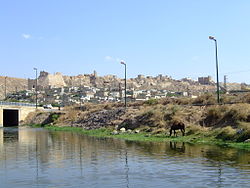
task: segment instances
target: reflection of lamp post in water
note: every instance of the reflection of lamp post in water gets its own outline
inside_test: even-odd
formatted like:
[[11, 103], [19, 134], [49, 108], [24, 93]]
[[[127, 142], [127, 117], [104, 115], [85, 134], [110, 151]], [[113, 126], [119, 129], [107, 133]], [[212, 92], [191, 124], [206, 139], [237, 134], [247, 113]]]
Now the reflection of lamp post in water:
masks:
[[38, 160], [38, 141], [37, 136], [38, 132], [35, 133], [36, 137], [36, 175], [37, 185], [38, 183], [39, 172], [38, 167], [39, 169]]
[[81, 178], [83, 174], [82, 170], [83, 172], [82, 163], [82, 145], [81, 144], [82, 140], [80, 138], [79, 145], [79, 150], [80, 148], [79, 155], [80, 159], [79, 163], [80, 161], [80, 166], [81, 176]]
[[128, 159], [128, 155], [127, 150], [126, 148], [125, 157], [125, 166], [126, 174], [127, 188], [129, 188], [129, 172]]

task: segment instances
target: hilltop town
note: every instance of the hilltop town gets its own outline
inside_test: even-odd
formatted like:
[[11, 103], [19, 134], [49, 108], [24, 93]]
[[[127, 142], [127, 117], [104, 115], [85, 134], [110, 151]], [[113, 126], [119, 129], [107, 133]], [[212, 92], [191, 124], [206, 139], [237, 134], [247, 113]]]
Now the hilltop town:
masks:
[[[91, 102], [98, 103], [110, 101], [111, 102], [119, 101], [123, 100], [125, 94], [124, 91], [124, 79], [113, 75], [99, 76], [95, 70], [92, 74], [82, 74], [75, 76], [67, 76], [60, 73], [51, 74], [42, 70], [37, 80], [37, 89], [38, 103], [41, 104], [67, 105], [74, 104], [79, 104], [85, 102]], [[127, 79], [127, 92], [126, 92], [128, 101], [144, 101], [152, 98], [156, 99], [168, 96], [172, 97], [183, 96], [194, 98], [206, 92], [215, 92], [216, 88], [215, 83], [210, 76], [204, 77], [199, 77], [197, 81], [188, 78], [184, 78], [180, 80], [173, 79], [169, 76], [164, 75], [159, 75], [154, 77], [150, 76], [139, 75], [135, 78], [131, 78]], [[0, 77], [0, 96], [2, 100], [5, 99], [12, 101], [35, 102], [36, 86], [36, 79], [23, 79], [4, 77]], [[224, 91], [240, 90], [248, 87], [247, 85], [234, 83], [221, 83], [221, 90]]]

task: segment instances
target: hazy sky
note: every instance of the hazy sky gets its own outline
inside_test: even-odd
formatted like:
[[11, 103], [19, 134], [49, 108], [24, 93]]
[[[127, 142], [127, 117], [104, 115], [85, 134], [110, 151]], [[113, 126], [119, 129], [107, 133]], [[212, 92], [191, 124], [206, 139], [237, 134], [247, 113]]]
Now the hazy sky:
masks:
[[0, 75], [18, 77], [31, 78], [35, 76], [33, 67], [53, 73], [58, 72], [68, 75], [75, 75], [97, 71], [99, 75], [114, 74], [123, 77], [123, 66], [119, 63], [120, 59], [127, 61], [128, 77], [134, 77], [139, 74], [154, 75], [162, 74], [171, 76], [176, 79], [187, 77], [195, 79], [199, 76], [211, 75], [215, 79], [215, 61], [214, 42], [208, 39], [208, 35], [213, 35], [217, 38], [218, 46], [220, 81], [223, 81], [223, 76], [227, 73], [229, 82], [243, 82], [250, 83], [250, 55], [249, 51], [250, 41], [250, 0], [209, 0], [205, 1], [199, 0], [0, 0], [0, 54], [1, 70]]

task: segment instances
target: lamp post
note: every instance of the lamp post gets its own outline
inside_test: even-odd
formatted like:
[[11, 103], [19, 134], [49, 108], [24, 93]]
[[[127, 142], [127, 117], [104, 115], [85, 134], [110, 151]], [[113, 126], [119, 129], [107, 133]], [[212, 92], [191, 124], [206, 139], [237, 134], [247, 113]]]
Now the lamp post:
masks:
[[79, 92], [80, 106], [80, 110], [82, 110], [82, 94], [81, 90], [82, 86], [81, 81], [81, 77], [80, 79], [80, 83]]
[[127, 72], [126, 67], [126, 63], [123, 61], [121, 61], [121, 64], [123, 64], [125, 69], [125, 76], [124, 80], [125, 84], [125, 108], [127, 107], [127, 103], [126, 90], [126, 86], [127, 88], [126, 83], [126, 70]]
[[37, 68], [34, 68], [34, 69], [36, 72], [36, 81], [35, 85], [36, 99], [36, 110], [37, 108]]
[[7, 93], [7, 76], [5, 76], [5, 90], [4, 91], [5, 95], [5, 99], [6, 101]]
[[216, 41], [215, 37], [211, 36], [209, 36], [209, 39], [214, 41], [215, 43], [215, 49], [216, 63], [216, 70], [217, 84], [217, 102], [219, 105], [220, 101], [219, 86], [219, 74], [218, 71], [219, 73], [218, 68], [218, 54], [217, 50], [218, 52], [217, 47], [217, 39]]

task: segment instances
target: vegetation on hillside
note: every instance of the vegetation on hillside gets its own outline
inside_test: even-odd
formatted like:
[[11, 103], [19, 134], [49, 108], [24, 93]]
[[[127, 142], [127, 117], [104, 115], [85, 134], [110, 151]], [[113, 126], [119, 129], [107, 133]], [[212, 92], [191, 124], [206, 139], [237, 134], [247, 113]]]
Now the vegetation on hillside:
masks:
[[127, 130], [131, 130], [130, 133], [137, 130], [151, 136], [162, 137], [169, 137], [169, 130], [173, 122], [183, 122], [186, 126], [186, 135], [185, 137], [188, 141], [203, 138], [209, 138], [222, 141], [243, 142], [248, 142], [250, 138], [250, 95], [248, 94], [241, 96], [226, 96], [222, 97], [222, 101], [237, 102], [236, 104], [223, 104], [217, 105], [215, 96], [207, 94], [194, 99], [182, 98], [175, 98], [153, 99], [143, 102], [139, 102], [129, 103], [126, 111], [121, 103], [95, 104], [84, 104], [82, 107], [76, 106], [65, 107], [61, 113], [46, 112], [49, 113], [42, 122], [41, 117], [42, 112], [31, 115], [24, 124], [51, 124], [62, 127], [68, 126], [88, 129], [94, 129], [103, 128], [111, 130], [119, 130], [124, 127]]

